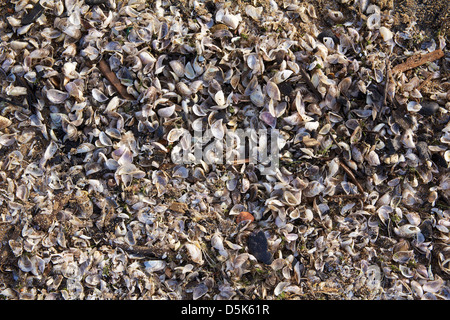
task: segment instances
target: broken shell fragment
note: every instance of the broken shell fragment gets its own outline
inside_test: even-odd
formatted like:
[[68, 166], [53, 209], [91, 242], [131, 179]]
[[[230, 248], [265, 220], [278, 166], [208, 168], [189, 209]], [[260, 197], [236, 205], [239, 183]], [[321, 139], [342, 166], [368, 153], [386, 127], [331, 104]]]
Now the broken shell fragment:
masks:
[[254, 217], [251, 213], [243, 211], [244, 212], [239, 213], [239, 214], [236, 218], [236, 223], [238, 223], [238, 224], [243, 221], [254, 221]]
[[51, 89], [47, 91], [47, 98], [48, 98], [50, 102], [57, 104], [62, 104], [69, 96], [70, 95], [66, 92], [61, 91], [56, 89]]
[[12, 121], [7, 118], [6, 118], [2, 116], [0, 116], [0, 130], [2, 130], [8, 127], [12, 124]]

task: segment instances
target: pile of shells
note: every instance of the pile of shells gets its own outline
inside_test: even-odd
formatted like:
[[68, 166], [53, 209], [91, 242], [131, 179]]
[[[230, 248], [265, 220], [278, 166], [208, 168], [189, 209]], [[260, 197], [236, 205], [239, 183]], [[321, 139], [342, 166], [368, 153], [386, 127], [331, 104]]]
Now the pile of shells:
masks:
[[[1, 11], [9, 14], [0, 23], [0, 297], [7, 299], [317, 299], [450, 299], [450, 248], [450, 82], [445, 69], [450, 60], [443, 35], [425, 41], [413, 23], [402, 31], [393, 31], [392, 8], [381, 7], [368, 0], [338, 1], [332, 9], [321, 9], [305, 1], [257, 1], [253, 2], [110, 0], [12, 0], [0, 5]], [[204, 148], [209, 141], [191, 139], [195, 132], [209, 131], [216, 140], [247, 129], [278, 130], [279, 166], [271, 169], [260, 163], [219, 163], [217, 153], [211, 152], [211, 161], [173, 162], [172, 153], [183, 151], [194, 160], [194, 147]], [[442, 49], [445, 56], [407, 71], [395, 72], [395, 67], [413, 55], [430, 53]]]

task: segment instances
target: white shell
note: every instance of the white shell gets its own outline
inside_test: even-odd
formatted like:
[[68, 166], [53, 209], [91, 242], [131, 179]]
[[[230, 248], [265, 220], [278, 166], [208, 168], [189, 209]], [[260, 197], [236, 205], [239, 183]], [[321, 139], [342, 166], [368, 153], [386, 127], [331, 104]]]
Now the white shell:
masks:
[[277, 71], [275, 75], [272, 80], [275, 84], [278, 84], [287, 80], [293, 73], [293, 71], [291, 70], [284, 70], [280, 71]]
[[450, 162], [450, 150], [447, 150], [444, 154], [444, 159], [448, 162]]
[[25, 95], [27, 94], [27, 90], [25, 87], [17, 86], [8, 86], [6, 89], [6, 94], [10, 96], [16, 96]]
[[368, 162], [371, 166], [376, 166], [380, 165], [381, 162], [380, 161], [378, 155], [375, 151], [370, 151], [367, 157], [366, 158]]
[[409, 148], [414, 149], [415, 147], [415, 143], [413, 139], [414, 135], [414, 134], [411, 129], [407, 129], [403, 135], [401, 140], [403, 144], [406, 148]]
[[208, 291], [208, 287], [204, 283], [200, 283], [199, 285], [194, 288], [193, 293], [193, 300], [196, 300], [200, 298], [205, 295]]
[[420, 285], [420, 283], [414, 280], [412, 280], [411, 283], [411, 288], [415, 296], [418, 296], [416, 297], [421, 298], [423, 296], [423, 292], [422, 285]]
[[20, 269], [24, 272], [29, 272], [32, 270], [33, 266], [31, 260], [26, 255], [22, 255], [18, 260], [18, 265]]
[[387, 28], [383, 26], [384, 27], [380, 27], [379, 31], [381, 35], [382, 36], [384, 41], [386, 42], [392, 39], [393, 37], [393, 33]]
[[264, 96], [260, 85], [258, 85], [254, 91], [250, 94], [250, 99], [256, 106], [261, 107], [264, 105]]
[[401, 237], [408, 238], [414, 237], [415, 235], [421, 231], [417, 226], [410, 224], [405, 224], [398, 228], [394, 228], [394, 232]]
[[100, 143], [104, 146], [112, 146], [112, 140], [108, 137], [106, 133], [102, 131], [99, 135], [99, 139]]
[[202, 252], [200, 248], [195, 244], [190, 243], [186, 243], [188, 244], [185, 244], [186, 249], [187, 249], [191, 259], [196, 263], [200, 264], [201, 266], [204, 262], [204, 261], [202, 257]]
[[442, 287], [444, 285], [444, 281], [443, 280], [439, 278], [439, 279], [431, 281], [426, 282], [423, 286], [423, 291], [428, 292], [434, 293], [439, 291]]
[[184, 134], [185, 130], [186, 129], [180, 128], [174, 128], [168, 133], [167, 138], [168, 142], [172, 143], [179, 140], [182, 135]]
[[195, 78], [197, 75], [191, 63], [192, 62], [187, 62], [185, 66], [185, 71], [184, 75], [187, 76], [185, 77], [191, 80]]
[[222, 140], [224, 137], [225, 133], [223, 125], [223, 120], [222, 119], [215, 121], [211, 126], [211, 132], [214, 137], [219, 140]]
[[12, 49], [17, 50], [21, 50], [27, 47], [29, 42], [21, 41], [13, 40], [15, 41], [11, 41], [10, 44], [9, 44]]
[[10, 245], [11, 250], [16, 257], [20, 257], [22, 254], [23, 250], [23, 246], [21, 241], [12, 240], [12, 239], [8, 241], [9, 247]]
[[173, 115], [173, 114], [175, 110], [175, 105], [170, 105], [172, 106], [162, 108], [157, 111], [158, 115], [163, 118], [168, 118]]
[[378, 13], [374, 13], [370, 15], [367, 20], [367, 25], [368, 29], [372, 30], [380, 27], [381, 15]]
[[149, 260], [144, 262], [145, 270], [150, 273], [158, 272], [159, 271], [164, 270], [166, 266], [166, 262], [163, 260]]
[[422, 106], [418, 103], [415, 101], [410, 101], [407, 105], [407, 110], [411, 112], [417, 112], [421, 110]]
[[51, 159], [58, 149], [58, 147], [56, 143], [52, 140], [47, 147], [41, 160], [40, 163], [41, 166], [44, 166], [47, 161], [47, 160]]
[[292, 192], [286, 190], [284, 193], [284, 200], [288, 205], [295, 206], [299, 204], [301, 199], [301, 194], [294, 195]]
[[225, 103], [225, 98], [224, 94], [222, 90], [219, 90], [219, 91], [215, 93], [214, 98], [214, 99], [218, 106], [223, 106]]
[[230, 14], [225, 14], [222, 18], [222, 22], [228, 26], [232, 29], [236, 29], [241, 21], [242, 21], [241, 15], [240, 14], [236, 15]]
[[280, 91], [278, 87], [275, 82], [269, 81], [267, 82], [266, 89], [267, 95], [274, 100], [278, 101], [279, 100], [281, 99], [281, 95]]
[[0, 130], [2, 130], [8, 127], [12, 124], [12, 121], [9, 119], [2, 116], [0, 116]]
[[77, 264], [76, 262], [68, 262], [63, 268], [62, 272], [65, 278], [73, 280], [78, 279], [81, 275], [80, 269]]
[[245, 13], [253, 19], [256, 20], [260, 20], [262, 12], [263, 12], [263, 7], [255, 7], [251, 5], [247, 5], [245, 8]]
[[66, 92], [61, 91], [56, 89], [49, 89], [47, 92], [47, 97], [51, 103], [60, 104], [64, 102], [69, 96], [70, 95]]
[[109, 99], [104, 93], [99, 90], [95, 88], [92, 91], [92, 95], [95, 100], [99, 102], [105, 102]]
[[169, 63], [172, 69], [179, 78], [183, 77], [185, 73], [185, 69], [183, 63], [178, 60], [173, 60], [169, 62]]

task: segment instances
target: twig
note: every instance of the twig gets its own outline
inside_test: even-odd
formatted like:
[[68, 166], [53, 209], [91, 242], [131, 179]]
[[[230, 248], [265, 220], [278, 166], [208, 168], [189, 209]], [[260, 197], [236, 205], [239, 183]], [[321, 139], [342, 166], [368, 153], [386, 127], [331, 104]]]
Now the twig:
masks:
[[338, 143], [336, 139], [333, 135], [334, 130], [333, 129], [331, 133], [330, 131], [330, 136], [333, 141], [339, 150], [339, 153], [342, 153], [343, 149], [342, 148]]
[[241, 159], [233, 160], [232, 164], [235, 165], [243, 164], [251, 162], [250, 161], [250, 159], [246, 158], [248, 159]]
[[328, 195], [326, 196], [330, 198], [347, 199], [351, 199], [356, 198], [360, 199], [364, 196], [361, 194], [340, 194], [336, 195]]
[[391, 73], [391, 63], [389, 59], [387, 59], [386, 72], [385, 84], [384, 93], [384, 98], [383, 102], [385, 107], [387, 104], [387, 97], [389, 82], [390, 77], [392, 76]]
[[135, 100], [135, 98], [127, 92], [126, 88], [120, 81], [117, 77], [114, 72], [112, 72], [107, 62], [103, 60], [100, 60], [98, 67], [99, 69], [106, 78], [115, 88], [122, 97], [123, 98], [129, 100]]
[[416, 88], [418, 92], [419, 91], [431, 80], [431, 79], [433, 75], [433, 73], [431, 73], [425, 80], [421, 82], [419, 86]]
[[[343, 153], [341, 152], [343, 151], [341, 146], [339, 145], [337, 141], [333, 135], [333, 133], [334, 133], [336, 132], [332, 129], [331, 128], [330, 135], [330, 136], [333, 141], [339, 150], [339, 153]], [[329, 119], [329, 115], [327, 114], [325, 115], [326, 121], [327, 123], [331, 125], [331, 123]]]
[[8, 99], [0, 97], [0, 101], [1, 101], [11, 104], [15, 106], [21, 107], [25, 109], [26, 107], [24, 105], [20, 104]]
[[402, 72], [415, 68], [424, 64], [441, 58], [444, 56], [444, 52], [440, 49], [431, 52], [423, 55], [420, 54], [412, 56], [402, 63], [397, 65], [392, 69], [393, 73]]
[[364, 190], [360, 184], [357, 180], [352, 172], [347, 166], [342, 163], [342, 161], [339, 161], [339, 164], [344, 170], [351, 179], [354, 182], [358, 189], [361, 194], [364, 194]]
[[159, 250], [156, 250], [148, 247], [135, 245], [131, 247], [124, 244], [115, 243], [114, 241], [111, 241], [111, 245], [122, 249], [126, 251], [134, 254], [138, 254], [144, 256], [148, 256], [160, 258], [164, 254], [161, 252], [155, 252]]
[[300, 70], [302, 77], [310, 89], [318, 99], [320, 102], [322, 99], [322, 97], [320, 93], [311, 81], [305, 69], [300, 65]]
[[34, 103], [38, 102], [37, 101], [36, 94], [35, 96], [36, 88], [33, 86], [32, 88], [30, 85], [23, 77], [18, 77], [17, 80], [19, 84], [27, 89], [27, 94], [26, 99], [30, 108], [32, 108]]

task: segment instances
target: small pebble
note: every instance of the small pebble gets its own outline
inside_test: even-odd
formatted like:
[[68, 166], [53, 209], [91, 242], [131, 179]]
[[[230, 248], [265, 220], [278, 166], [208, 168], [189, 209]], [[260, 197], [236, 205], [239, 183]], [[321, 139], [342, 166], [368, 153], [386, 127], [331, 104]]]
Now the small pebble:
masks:
[[427, 239], [431, 238], [433, 233], [433, 231], [432, 222], [429, 220], [424, 220], [420, 226], [421, 227], [419, 227], [423, 236]]
[[439, 104], [435, 102], [427, 101], [425, 101], [421, 103], [422, 107], [418, 112], [420, 114], [424, 116], [431, 116], [435, 114], [440, 108]]
[[430, 158], [430, 151], [429, 151], [427, 143], [423, 141], [419, 141], [416, 145], [416, 147], [418, 154], [419, 158], [423, 160], [429, 160]]
[[255, 232], [251, 234], [248, 238], [248, 244], [249, 252], [259, 261], [266, 264], [271, 264], [272, 260], [272, 256], [268, 250], [268, 244], [267, 240], [263, 231], [258, 231], [260, 232]]

